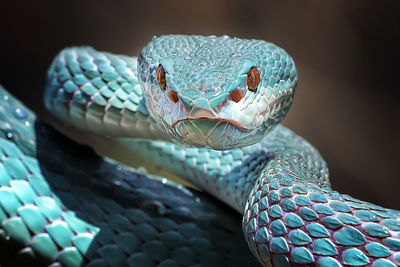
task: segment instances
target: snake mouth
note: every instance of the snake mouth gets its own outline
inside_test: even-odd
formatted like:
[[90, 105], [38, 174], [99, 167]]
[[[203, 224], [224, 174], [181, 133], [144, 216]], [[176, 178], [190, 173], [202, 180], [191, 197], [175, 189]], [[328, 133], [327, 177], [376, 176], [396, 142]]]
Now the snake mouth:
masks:
[[187, 117], [187, 118], [180, 119], [175, 121], [171, 124], [171, 128], [175, 128], [175, 126], [181, 122], [187, 121], [194, 122], [199, 122], [201, 123], [205, 121], [209, 121], [216, 124], [216, 127], [218, 124], [225, 123], [230, 124], [234, 126], [243, 131], [245, 131], [249, 130], [238, 122], [234, 120], [227, 119], [221, 118], [215, 118], [205, 117], [191, 118]]
[[209, 147], [220, 150], [228, 147], [232, 147], [239, 143], [242, 138], [249, 130], [242, 126], [238, 122], [227, 119], [221, 119], [204, 117], [195, 119], [187, 118], [179, 120], [173, 123], [172, 131], [177, 139], [181, 142], [189, 144], [198, 147]]

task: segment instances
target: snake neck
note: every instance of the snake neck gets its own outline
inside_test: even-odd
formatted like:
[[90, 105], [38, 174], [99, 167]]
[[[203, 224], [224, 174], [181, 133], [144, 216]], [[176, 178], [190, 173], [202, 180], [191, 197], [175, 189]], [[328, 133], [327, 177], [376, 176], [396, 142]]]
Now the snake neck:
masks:
[[279, 125], [260, 143], [244, 148], [223, 151], [219, 151], [201, 148], [190, 148], [166, 142], [151, 142], [139, 140], [125, 140], [124, 144], [137, 154], [145, 157], [156, 164], [172, 171], [198, 187], [224, 202], [239, 212], [243, 213], [249, 194], [257, 184], [259, 177], [279, 166], [284, 162], [296, 162], [299, 167], [291, 178], [303, 180], [313, 183], [325, 188], [329, 188], [328, 171], [325, 163], [315, 149], [304, 140], [285, 127]]

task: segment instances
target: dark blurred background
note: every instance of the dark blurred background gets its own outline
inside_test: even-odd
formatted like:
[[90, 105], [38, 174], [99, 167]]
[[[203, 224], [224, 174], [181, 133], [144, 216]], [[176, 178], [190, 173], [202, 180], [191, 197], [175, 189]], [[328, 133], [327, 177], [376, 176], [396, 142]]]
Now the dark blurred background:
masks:
[[227, 35], [245, 38], [255, 38], [270, 41], [286, 49], [294, 58], [299, 71], [299, 84], [294, 104], [284, 124], [306, 138], [317, 147], [329, 164], [333, 187], [340, 192], [392, 208], [400, 208], [399, 153], [399, 115], [398, 92], [400, 88], [399, 1], [348, 0], [322, 1], [245, 1], [233, 0], [211, 1], [104, 1], [56, 1], [45, 0], [41, 1], [10, 1], [1, 3], [0, 30], [0, 83], [42, 116], [46, 116], [41, 99], [44, 86], [46, 69], [57, 52], [66, 46], [79, 45], [90, 45], [100, 50], [131, 55], [137, 55], [145, 44], [155, 35], [175, 33], [211, 35]]

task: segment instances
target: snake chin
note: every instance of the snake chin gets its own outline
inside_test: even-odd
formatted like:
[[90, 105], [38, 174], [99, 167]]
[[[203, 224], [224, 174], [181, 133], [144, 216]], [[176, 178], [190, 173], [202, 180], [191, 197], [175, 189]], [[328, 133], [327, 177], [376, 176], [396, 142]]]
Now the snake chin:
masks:
[[187, 117], [185, 118], [176, 120], [176, 121], [172, 123], [171, 127], [173, 128], [181, 122], [185, 121], [189, 121], [199, 128], [206, 136], [211, 132], [206, 132], [210, 130], [210, 127], [202, 128], [206, 125], [212, 126], [212, 130], [213, 129], [222, 123], [229, 124], [231, 124], [239, 129], [241, 129], [244, 131], [248, 130], [247, 128], [242, 125], [238, 122], [234, 120], [227, 119], [221, 118], [199, 117], [195, 117], [191, 118], [192, 117]]
[[217, 150], [223, 150], [246, 146], [254, 143], [249, 141], [249, 140], [245, 138], [252, 130], [244, 128], [237, 122], [232, 120], [220, 119], [201, 118], [193, 119], [188, 118], [174, 122], [171, 130], [178, 142], [198, 147], [205, 147]]

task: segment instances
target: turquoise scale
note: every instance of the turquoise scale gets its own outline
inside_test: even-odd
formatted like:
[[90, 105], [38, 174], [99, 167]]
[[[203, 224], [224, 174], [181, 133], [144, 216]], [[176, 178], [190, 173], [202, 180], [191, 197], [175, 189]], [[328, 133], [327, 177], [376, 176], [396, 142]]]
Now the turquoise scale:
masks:
[[293, 249], [291, 255], [295, 263], [304, 264], [309, 264], [314, 262], [314, 258], [312, 254], [307, 248], [303, 247], [297, 247]]
[[307, 221], [312, 221], [318, 219], [318, 217], [317, 213], [313, 210], [309, 208], [305, 207], [301, 207], [303, 208], [300, 208], [300, 214], [303, 219]]
[[288, 226], [292, 228], [294, 228], [299, 227], [304, 225], [304, 223], [301, 218], [297, 215], [293, 213], [290, 213], [285, 216], [285, 221]]
[[285, 239], [282, 237], [275, 237], [274, 239], [273, 237], [270, 243], [271, 252], [276, 253], [285, 253], [289, 252], [289, 248], [287, 243]]
[[369, 235], [374, 237], [378, 237], [382, 238], [391, 236], [391, 235], [388, 230], [384, 227], [376, 223], [366, 223], [363, 227], [365, 232]]
[[331, 216], [327, 217], [325, 217], [321, 219], [322, 224], [326, 227], [330, 229], [335, 230], [341, 228], [343, 224], [338, 220], [335, 218]]
[[282, 205], [282, 209], [287, 212], [292, 211], [296, 209], [296, 205], [293, 200], [289, 199], [283, 199], [281, 203]]
[[329, 236], [329, 232], [325, 227], [318, 223], [311, 223], [307, 225], [307, 230], [312, 237], [325, 237]]
[[322, 267], [338, 267], [342, 266], [336, 259], [329, 257], [321, 257], [317, 262], [317, 266]]
[[338, 254], [338, 252], [336, 248], [336, 246], [330, 239], [324, 238], [322, 239], [316, 239], [313, 244], [313, 250], [316, 254], [324, 256], [334, 256]]
[[380, 243], [374, 242], [366, 245], [365, 248], [368, 254], [369, 255], [373, 257], [386, 257], [390, 255], [391, 255], [391, 253], [389, 249]]
[[356, 248], [348, 248], [350, 249], [346, 249], [342, 254], [343, 259], [343, 263], [348, 265], [355, 266], [362, 266], [367, 264], [371, 262], [370, 261], [368, 257], [360, 250]]
[[289, 236], [288, 234], [289, 239], [293, 245], [298, 246], [302, 245], [306, 245], [312, 242], [312, 239], [304, 232], [301, 230], [298, 229], [290, 231]]
[[365, 243], [365, 237], [360, 231], [353, 227], [345, 227], [339, 230], [340, 231], [335, 232], [334, 237], [335, 241], [339, 244], [347, 246], [356, 246], [361, 245]]
[[347, 213], [338, 213], [337, 216], [338, 219], [342, 222], [349, 225], [359, 225], [361, 224], [360, 220], [353, 216]]
[[271, 222], [270, 227], [272, 235], [277, 236], [283, 235], [287, 233], [287, 229], [284, 223], [280, 220], [275, 220]]

